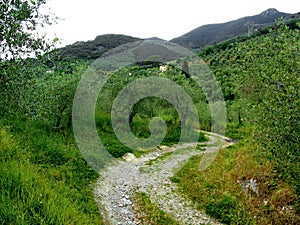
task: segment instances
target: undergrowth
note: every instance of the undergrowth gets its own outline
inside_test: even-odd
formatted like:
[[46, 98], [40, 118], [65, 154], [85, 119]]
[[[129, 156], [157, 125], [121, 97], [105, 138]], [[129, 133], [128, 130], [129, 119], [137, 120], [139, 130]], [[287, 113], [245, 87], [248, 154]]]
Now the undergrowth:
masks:
[[[101, 112], [97, 110], [95, 114], [95, 119], [97, 127], [98, 133], [103, 144], [110, 154], [114, 157], [121, 157], [127, 153], [133, 153], [138, 157], [150, 151], [140, 151], [137, 149], [132, 149], [124, 145], [117, 137], [112, 127], [111, 122], [111, 118], [110, 114]], [[177, 123], [176, 118], [171, 118], [170, 121], [167, 121], [167, 133], [165, 137], [161, 143], [163, 145], [171, 146], [178, 143], [180, 138], [181, 131], [181, 127]], [[150, 119], [148, 118], [142, 118], [138, 116], [135, 116], [131, 124], [132, 133], [137, 137], [141, 139], [149, 138], [150, 134], [149, 127], [148, 128]], [[193, 131], [199, 133], [198, 138], [198, 142], [205, 142], [209, 140], [205, 135], [204, 132]]]
[[160, 224], [161, 225], [179, 225], [179, 223], [172, 218], [169, 214], [158, 208], [155, 204], [151, 202], [149, 196], [144, 193], [136, 192], [133, 200], [136, 206], [135, 207], [135, 212], [140, 220], [141, 224], [154, 225]]
[[0, 121], [0, 199], [0, 212], [1, 224], [102, 224], [97, 205], [94, 201], [93, 196], [92, 184], [98, 176], [85, 162], [75, 144], [72, 136], [66, 136], [62, 133], [58, 133], [53, 131], [48, 133], [47, 125], [40, 122], [29, 121], [15, 118], [14, 123], [7, 124], [3, 121]]
[[[225, 224], [299, 224], [300, 218], [296, 211], [296, 196], [293, 189], [287, 183], [275, 177], [274, 166], [268, 158], [261, 153], [259, 148], [248, 139], [244, 140], [235, 145], [220, 151], [215, 160], [207, 170], [200, 172], [198, 168], [201, 160], [201, 156], [192, 157], [190, 161], [179, 171], [175, 174], [171, 181], [176, 182], [179, 187], [180, 193], [186, 196], [194, 202], [200, 210], [205, 210], [208, 215], [213, 217]], [[257, 193], [249, 189], [245, 191], [242, 184], [246, 182], [253, 178], [257, 184]]]

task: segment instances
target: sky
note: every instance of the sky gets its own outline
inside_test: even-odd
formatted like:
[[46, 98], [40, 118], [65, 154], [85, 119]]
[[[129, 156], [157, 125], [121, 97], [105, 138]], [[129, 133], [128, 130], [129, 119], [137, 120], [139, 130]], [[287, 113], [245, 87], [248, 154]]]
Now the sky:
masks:
[[182, 35], [202, 25], [208, 24], [225, 22], [247, 16], [256, 15], [269, 8], [275, 8], [279, 11], [287, 13], [293, 13], [300, 12], [300, 7], [299, 0], [251, 0], [245, 1], [229, 0], [225, 1], [221, 0], [186, 0], [182, 1], [168, 0], [153, 0], [149, 1], [137, 0], [48, 0], [47, 4], [43, 10], [48, 13], [48, 9], [58, 17], [57, 24], [49, 26], [40, 31], [47, 34], [47, 36], [50, 40], [57, 36], [60, 40], [60, 46], [62, 46], [80, 41], [94, 40], [97, 35], [108, 34], [123, 34], [141, 38], [159, 37], [163, 39], [168, 40]]

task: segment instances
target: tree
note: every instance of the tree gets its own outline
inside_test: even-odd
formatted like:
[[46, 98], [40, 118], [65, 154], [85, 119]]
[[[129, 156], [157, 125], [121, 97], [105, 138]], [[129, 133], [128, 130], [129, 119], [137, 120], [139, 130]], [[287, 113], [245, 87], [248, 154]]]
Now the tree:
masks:
[[42, 26], [46, 24], [51, 24], [53, 21], [49, 15], [44, 15], [39, 12], [39, 8], [46, 3], [46, 0], [1, 0], [0, 9], [0, 43], [1, 59], [14, 58], [22, 56], [27, 56], [31, 53], [39, 54], [50, 48], [52, 44], [46, 43], [44, 36], [39, 36], [36, 32], [38, 26]]
[[[36, 80], [36, 86], [35, 90], [33, 94], [32, 108], [37, 117], [42, 118], [54, 126], [55, 129], [60, 130], [66, 127], [71, 127], [71, 119], [72, 104], [73, 100], [80, 76], [75, 72], [72, 74], [66, 74], [62, 75], [56, 74], [45, 75], [41, 78]], [[83, 70], [86, 66], [78, 64], [78, 66]], [[81, 71], [77, 73], [83, 73]]]
[[37, 56], [50, 50], [53, 44], [47, 42], [44, 37], [38, 36], [37, 31], [39, 26], [43, 26], [49, 24], [55, 20], [55, 18], [51, 19], [50, 15], [44, 15], [40, 13], [40, 9], [46, 2], [46, 0], [1, 0], [0, 7], [0, 92], [0, 114], [5, 113], [9, 114], [17, 112], [22, 115], [27, 110], [28, 96], [33, 82], [32, 78], [37, 74], [41, 74], [39, 70], [43, 67], [39, 61], [40, 60], [26, 58], [34, 53]]

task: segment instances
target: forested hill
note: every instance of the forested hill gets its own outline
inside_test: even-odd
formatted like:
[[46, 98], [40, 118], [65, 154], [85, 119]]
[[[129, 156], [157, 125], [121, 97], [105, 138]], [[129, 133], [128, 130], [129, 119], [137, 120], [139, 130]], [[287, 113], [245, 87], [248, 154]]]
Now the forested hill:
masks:
[[67, 57], [71, 57], [77, 59], [96, 59], [109, 50], [110, 50], [123, 44], [125, 44], [140, 40], [142, 40], [141, 39], [125, 35], [113, 34], [104, 34], [106, 35], [101, 35], [97, 36], [94, 40], [90, 41], [79, 41], [73, 44], [69, 45], [66, 46], [57, 50], [61, 56], [63, 58]]
[[[220, 151], [216, 159], [207, 171], [201, 173], [194, 168], [198, 166], [202, 156], [191, 160], [173, 179], [190, 199], [196, 203], [197, 207], [206, 211], [206, 213], [226, 224], [300, 224], [300, 141], [299, 111], [300, 105], [299, 97], [300, 93], [299, 89], [300, 83], [299, 75], [300, 71], [300, 22], [293, 23], [292, 29], [284, 23], [280, 23], [276, 29], [270, 29], [269, 33], [253, 37], [245, 40], [227, 44], [223, 43], [212, 46], [210, 51], [205, 50], [200, 55], [213, 72], [221, 85], [227, 108], [227, 135], [241, 141], [229, 149]], [[251, 188], [242, 190], [244, 182], [249, 182], [254, 180], [257, 193], [251, 193]]]
[[[179, 37], [172, 39], [171, 42], [179, 44], [185, 47], [192, 48], [202, 49], [207, 46], [215, 44], [238, 36], [250, 34], [274, 24], [276, 20], [282, 17], [286, 20], [291, 20], [299, 17], [299, 14], [291, 14], [280, 12], [275, 9], [269, 9], [257, 15], [244, 17], [236, 20], [218, 24], [210, 24], [199, 27]], [[57, 49], [57, 51], [62, 58], [70, 57], [77, 59], [95, 59], [99, 57], [104, 53], [118, 46], [143, 39], [126, 35], [116, 34], [106, 34], [97, 36], [94, 40], [88, 41], [79, 41], [61, 48]], [[162, 39], [155, 37], [147, 39], [150, 40], [162, 40]]]
[[278, 19], [282, 17], [285, 19], [289, 19], [294, 16], [291, 14], [280, 12], [275, 9], [271, 8], [257, 15], [244, 17], [242, 18], [224, 23], [203, 25], [179, 37], [173, 39], [170, 41], [179, 44], [186, 47], [195, 48], [202, 48], [208, 45], [212, 45], [237, 36], [249, 34], [257, 30], [272, 24]]

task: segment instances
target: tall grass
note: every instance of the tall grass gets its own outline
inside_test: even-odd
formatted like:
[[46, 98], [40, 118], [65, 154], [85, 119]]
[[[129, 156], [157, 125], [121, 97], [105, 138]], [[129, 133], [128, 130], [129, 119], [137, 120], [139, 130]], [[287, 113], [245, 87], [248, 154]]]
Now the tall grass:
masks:
[[0, 121], [0, 194], [1, 198], [0, 205], [0, 220], [1, 224], [102, 224], [97, 205], [93, 199], [93, 191], [91, 185], [98, 176], [85, 162], [82, 158], [78, 149], [77, 149], [72, 136], [64, 136], [63, 134], [54, 132], [47, 132], [47, 125], [40, 122], [28, 120], [16, 119], [9, 124], [4, 121]]
[[[297, 198], [292, 187], [280, 179], [275, 179], [275, 174], [273, 171], [274, 166], [268, 158], [261, 153], [257, 145], [254, 145], [250, 139], [245, 139], [235, 145], [220, 151], [215, 160], [206, 171], [199, 172], [199, 165], [202, 156], [192, 157], [190, 161], [179, 171], [174, 176], [171, 181], [176, 182], [179, 187], [179, 192], [193, 201], [200, 210], [205, 210], [207, 214], [217, 219], [224, 224], [299, 224], [300, 218], [296, 211]], [[250, 180], [251, 178], [257, 181], [258, 193], [249, 194], [243, 190], [242, 183]]]

